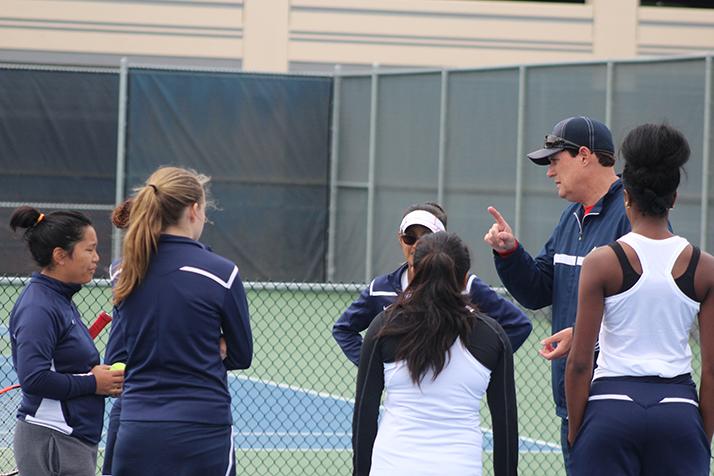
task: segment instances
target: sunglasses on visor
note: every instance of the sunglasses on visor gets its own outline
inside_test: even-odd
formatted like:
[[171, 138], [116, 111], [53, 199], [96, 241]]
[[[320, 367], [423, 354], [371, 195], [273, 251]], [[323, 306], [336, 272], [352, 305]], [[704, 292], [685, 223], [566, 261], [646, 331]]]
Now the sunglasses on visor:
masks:
[[409, 234], [402, 234], [401, 233], [400, 238], [405, 245], [410, 246], [414, 245], [414, 244], [418, 241], [419, 237]]
[[548, 149], [555, 148], [562, 148], [560, 147], [568, 148], [572, 148], [579, 149], [581, 146], [575, 143], [554, 135], [545, 135], [544, 148]]

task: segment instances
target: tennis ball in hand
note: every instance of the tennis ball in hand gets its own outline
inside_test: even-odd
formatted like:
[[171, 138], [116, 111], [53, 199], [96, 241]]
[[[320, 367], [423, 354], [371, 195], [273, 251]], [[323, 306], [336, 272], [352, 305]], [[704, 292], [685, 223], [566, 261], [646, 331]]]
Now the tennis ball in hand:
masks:
[[125, 370], [126, 366], [126, 364], [122, 362], [115, 362], [117, 363], [113, 363], [110, 367], [110, 370], [113, 371], [121, 370]]

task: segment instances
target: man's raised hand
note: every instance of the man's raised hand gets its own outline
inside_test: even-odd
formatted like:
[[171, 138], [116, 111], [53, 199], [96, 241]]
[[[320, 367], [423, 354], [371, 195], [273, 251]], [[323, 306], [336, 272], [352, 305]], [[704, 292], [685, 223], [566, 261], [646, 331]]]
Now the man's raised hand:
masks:
[[495, 222], [484, 236], [484, 241], [496, 251], [500, 253], [503, 253], [511, 251], [517, 246], [516, 241], [511, 228], [497, 209], [493, 207], [488, 207], [488, 211], [494, 219]]

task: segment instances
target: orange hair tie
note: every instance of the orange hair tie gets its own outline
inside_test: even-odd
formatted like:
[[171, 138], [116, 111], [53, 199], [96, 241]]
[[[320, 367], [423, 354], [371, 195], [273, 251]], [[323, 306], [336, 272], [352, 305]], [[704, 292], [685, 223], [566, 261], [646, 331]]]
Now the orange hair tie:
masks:
[[44, 213], [40, 213], [36, 221], [35, 225], [36, 225], [43, 221], [45, 217], [45, 215]]

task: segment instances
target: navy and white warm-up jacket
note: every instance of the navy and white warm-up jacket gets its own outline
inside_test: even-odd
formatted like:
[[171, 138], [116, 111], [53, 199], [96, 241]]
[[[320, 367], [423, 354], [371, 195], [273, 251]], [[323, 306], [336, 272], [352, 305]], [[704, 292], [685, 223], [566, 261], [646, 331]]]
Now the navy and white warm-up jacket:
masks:
[[[535, 259], [519, 244], [518, 249], [509, 255], [503, 256], [494, 253], [496, 269], [504, 285], [515, 299], [524, 307], [535, 310], [552, 305], [552, 333], [574, 325], [577, 311], [579, 274], [584, 257], [596, 247], [607, 245], [630, 231], [630, 223], [625, 213], [622, 182], [618, 179], [611, 186], [607, 193], [593, 207], [587, 215], [583, 216], [584, 209], [581, 204], [573, 203], [564, 210], [557, 225], [544, 247]], [[567, 414], [564, 386], [565, 359], [552, 360], [552, 388], [558, 416], [565, 418]]]
[[[232, 424], [230, 397], [227, 381], [227, 370], [248, 368], [252, 360], [253, 348], [247, 300], [237, 267], [234, 263], [210, 251], [202, 244], [189, 238], [163, 234], [160, 238], [157, 251], [152, 255], [146, 275], [139, 285], [116, 308], [105, 361], [122, 361], [126, 363], [124, 388], [122, 398], [121, 421], [174, 421], [221, 425]], [[226, 339], [228, 357], [221, 360], [219, 345], [221, 334]]]
[[92, 445], [97, 444], [101, 436], [104, 408], [104, 397], [96, 394], [96, 380], [90, 369], [100, 363], [98, 351], [72, 300], [73, 295], [81, 289], [81, 285], [68, 284], [35, 272], [12, 309], [10, 316], [10, 334], [13, 364], [22, 388], [22, 400], [16, 417], [29, 423], [50, 428], [79, 439]]
[[[363, 339], [360, 333], [369, 327], [374, 318], [395, 301], [402, 292], [402, 276], [408, 267], [406, 262], [393, 272], [376, 277], [370, 284], [348, 308], [333, 325], [332, 334], [346, 356], [358, 366]], [[469, 274], [464, 293], [469, 294], [471, 302], [483, 313], [494, 319], [502, 326], [508, 337], [514, 351], [522, 345], [532, 330], [532, 325], [529, 319], [519, 308], [500, 296], [489, 286], [473, 274]]]

